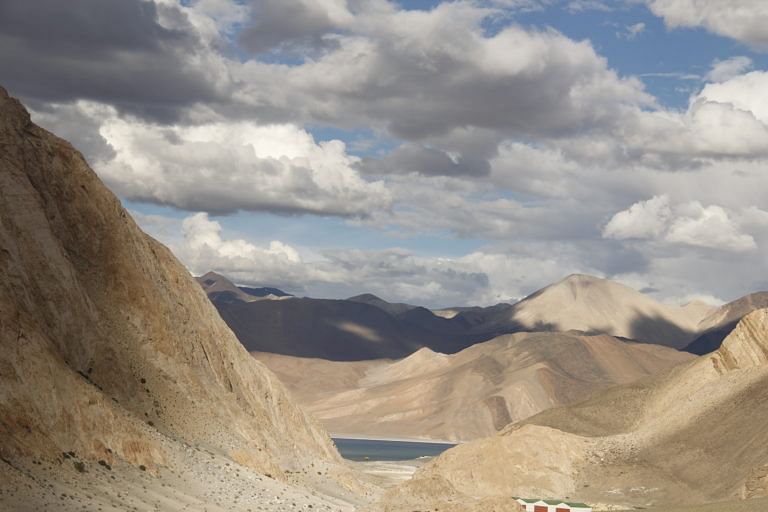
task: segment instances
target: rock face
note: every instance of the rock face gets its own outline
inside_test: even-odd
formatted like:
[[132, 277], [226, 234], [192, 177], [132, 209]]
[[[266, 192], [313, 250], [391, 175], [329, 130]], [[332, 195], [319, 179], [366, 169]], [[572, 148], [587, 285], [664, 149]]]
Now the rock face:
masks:
[[338, 457], [326, 434], [290, 400], [278, 380], [246, 352], [213, 308], [201, 288], [165, 247], [144, 234], [72, 146], [33, 124], [22, 105], [0, 88], [0, 326], [0, 454], [5, 459], [32, 457], [45, 460], [60, 460], [62, 452], [73, 451], [87, 460], [121, 461], [153, 468], [168, 462], [162, 439], [203, 446], [254, 469], [279, 475], [282, 469], [302, 467], [316, 460], [335, 461]]
[[[632, 384], [604, 391], [577, 405], [552, 409], [506, 428], [501, 434], [453, 448], [420, 470], [409, 484], [390, 493], [377, 510], [399, 510], [418, 503], [424, 508], [435, 506], [443, 510], [444, 496], [453, 496], [452, 502], [476, 504], [477, 500], [525, 495], [575, 499], [597, 505], [623, 507], [700, 503], [766, 496], [768, 491], [768, 401], [768, 309], [759, 309], [746, 316], [715, 353], [676, 367], [667, 372]], [[442, 495], [430, 493], [438, 482]]]
[[762, 309], [745, 316], [731, 333], [724, 341], [719, 350], [714, 353], [709, 359], [720, 374], [730, 371], [742, 370], [754, 367], [763, 367], [768, 366], [768, 309]]
[[596, 391], [631, 382], [693, 358], [690, 354], [657, 345], [623, 342], [606, 335], [587, 336], [576, 333], [551, 333], [543, 332], [506, 335], [478, 344], [452, 355], [440, 354], [424, 348], [399, 361], [338, 362], [261, 353], [252, 354], [276, 373], [289, 388], [295, 398], [318, 418], [329, 431], [341, 435], [360, 435], [464, 441], [493, 434], [512, 422], [527, 418], [546, 409], [583, 400]]

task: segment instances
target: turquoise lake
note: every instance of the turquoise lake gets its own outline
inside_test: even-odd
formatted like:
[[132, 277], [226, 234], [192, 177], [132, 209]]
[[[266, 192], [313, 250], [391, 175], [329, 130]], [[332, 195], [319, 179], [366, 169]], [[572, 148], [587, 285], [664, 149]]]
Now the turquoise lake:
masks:
[[416, 459], [422, 457], [430, 457], [435, 456], [456, 445], [453, 444], [413, 441], [368, 440], [340, 438], [332, 438], [342, 457], [350, 460], [361, 461], [367, 460], [376, 461], [395, 461]]

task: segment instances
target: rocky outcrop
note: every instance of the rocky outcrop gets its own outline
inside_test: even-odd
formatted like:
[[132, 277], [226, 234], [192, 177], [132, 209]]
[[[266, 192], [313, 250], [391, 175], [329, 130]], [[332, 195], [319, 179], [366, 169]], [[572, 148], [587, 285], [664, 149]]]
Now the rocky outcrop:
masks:
[[751, 312], [768, 306], [768, 292], [757, 292], [745, 296], [717, 308], [702, 319], [697, 327], [698, 332], [697, 338], [684, 348], [685, 351], [700, 355], [710, 353], [718, 349], [726, 337], [734, 330], [741, 319]]
[[199, 285], [166, 248], [142, 232], [73, 146], [33, 124], [23, 106], [0, 88], [0, 334], [0, 455], [6, 459], [26, 456], [56, 460], [70, 450], [87, 459], [119, 460], [152, 468], [167, 463], [161, 440], [174, 440], [190, 446], [201, 446], [263, 472], [281, 475], [281, 469], [308, 467], [314, 460], [335, 461], [339, 458], [326, 434], [300, 409], [293, 404], [276, 378], [247, 353], [216, 312]]
[[768, 309], [759, 309], [745, 316], [725, 340], [719, 349], [710, 356], [712, 363], [721, 373], [754, 367], [768, 366]]

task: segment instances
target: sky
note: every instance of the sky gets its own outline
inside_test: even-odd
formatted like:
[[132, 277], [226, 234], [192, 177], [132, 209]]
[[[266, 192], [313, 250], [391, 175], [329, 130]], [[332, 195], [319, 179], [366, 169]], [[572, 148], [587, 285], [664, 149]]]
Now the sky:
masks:
[[277, 287], [298, 295], [340, 298], [370, 291], [388, 300], [438, 307], [493, 304], [520, 298], [573, 272], [614, 279], [670, 304], [699, 299], [717, 304], [768, 287], [768, 2], [761, 0], [399, 0], [4, 0], [0, 2], [0, 84], [27, 104], [34, 121], [74, 144], [147, 233], [169, 246], [194, 275], [218, 270], [240, 284]]

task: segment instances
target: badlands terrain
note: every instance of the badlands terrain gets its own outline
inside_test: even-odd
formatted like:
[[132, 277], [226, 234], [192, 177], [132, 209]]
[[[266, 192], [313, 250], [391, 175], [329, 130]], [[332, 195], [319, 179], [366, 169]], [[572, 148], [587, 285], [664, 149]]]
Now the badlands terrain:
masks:
[[[331, 307], [336, 329], [350, 334], [346, 347], [367, 339], [351, 362], [300, 360], [312, 378], [331, 380], [320, 372], [336, 372], [339, 396], [357, 385], [364, 400], [392, 401], [390, 388], [403, 391], [421, 373], [427, 378], [422, 405], [445, 399], [445, 421], [460, 421], [462, 427], [442, 430], [422, 416], [423, 428], [454, 438], [476, 437], [500, 428], [500, 432], [453, 448], [409, 475], [415, 464], [401, 464], [395, 475], [380, 464], [352, 464], [341, 459], [323, 427], [298, 404], [275, 375], [252, 356], [223, 320], [234, 320], [215, 308], [202, 288], [166, 248], [142, 232], [73, 146], [33, 124], [23, 106], [0, 88], [0, 410], [0, 510], [219, 511], [372, 510], [507, 511], [513, 494], [557, 496], [617, 508], [738, 500], [768, 495], [768, 406], [768, 312], [756, 299], [731, 315], [716, 316], [712, 326], [735, 325], [717, 350], [698, 359], [652, 343], [681, 347], [697, 338], [700, 321], [716, 312], [699, 305], [677, 308], [650, 303], [628, 288], [591, 277], [573, 276], [516, 304], [437, 313], [404, 304], [391, 308], [367, 297], [344, 300], [375, 316], [369, 325]], [[295, 318], [316, 321], [282, 355], [259, 355], [288, 379], [292, 355], [338, 355], [324, 317], [329, 312], [310, 302]], [[217, 304], [278, 305], [303, 304], [272, 289], [217, 288]], [[728, 504], [733, 510], [763, 510], [764, 500]], [[517, 387], [528, 399], [523, 407], [504, 389]], [[285, 335], [288, 324], [283, 319], [265, 331]], [[462, 403], [475, 408], [476, 422], [461, 414]], [[264, 318], [294, 315], [293, 310], [273, 309]], [[263, 351], [268, 342], [263, 333], [253, 342]], [[390, 337], [383, 337], [379, 325], [390, 325]], [[429, 333], [423, 340], [400, 333]], [[450, 389], [453, 379], [462, 382], [462, 389]], [[313, 347], [312, 330], [323, 335]], [[644, 345], [618, 340], [612, 336], [641, 341]], [[542, 316], [548, 307], [558, 315]]]

